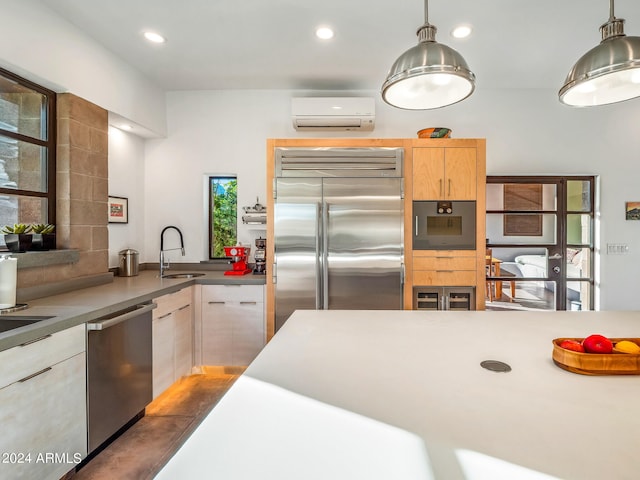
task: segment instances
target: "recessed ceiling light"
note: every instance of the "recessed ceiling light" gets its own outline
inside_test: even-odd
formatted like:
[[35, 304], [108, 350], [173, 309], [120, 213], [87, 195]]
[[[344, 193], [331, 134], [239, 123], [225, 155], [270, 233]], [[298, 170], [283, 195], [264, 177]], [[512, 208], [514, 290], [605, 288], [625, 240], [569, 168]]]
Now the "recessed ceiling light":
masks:
[[472, 32], [472, 28], [468, 25], [461, 25], [456, 27], [452, 30], [451, 35], [455, 38], [464, 38], [468, 37], [471, 33]]
[[156, 43], [165, 43], [166, 41], [165, 37], [157, 33], [149, 31], [145, 31], [147, 32], [144, 32], [144, 37], [151, 42]]
[[334, 34], [334, 32], [331, 28], [327, 27], [320, 27], [316, 29], [316, 36], [321, 39], [326, 40], [333, 38]]
[[129, 131], [133, 130], [133, 126], [129, 124], [121, 124], [120, 127], [122, 130], [126, 130]]

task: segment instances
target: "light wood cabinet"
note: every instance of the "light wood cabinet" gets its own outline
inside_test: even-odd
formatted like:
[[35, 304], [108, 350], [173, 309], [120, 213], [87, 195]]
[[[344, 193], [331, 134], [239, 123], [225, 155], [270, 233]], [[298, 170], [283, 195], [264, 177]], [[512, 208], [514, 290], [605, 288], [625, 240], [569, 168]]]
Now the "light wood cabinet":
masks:
[[260, 285], [202, 285], [202, 360], [204, 365], [229, 366], [246, 366], [253, 360], [264, 346], [266, 341], [264, 302], [264, 287]]
[[476, 281], [476, 251], [471, 251], [449, 250], [445, 251], [429, 250], [414, 251], [413, 260], [413, 284], [417, 286], [474, 286]]
[[86, 337], [84, 325], [79, 325], [25, 345], [16, 347], [0, 352], [0, 364], [12, 366], [15, 372], [8, 372], [6, 367], [0, 374], [0, 422], [4, 433], [0, 438], [1, 465], [2, 478], [45, 479], [57, 480], [77, 465], [87, 454], [86, 387]]
[[153, 397], [155, 398], [182, 376], [190, 374], [193, 366], [193, 289], [189, 287], [153, 300], [158, 306], [153, 312], [152, 332], [153, 344], [153, 361], [152, 365], [153, 385]]
[[[484, 309], [485, 253], [485, 226], [486, 142], [482, 139], [420, 139], [412, 141], [409, 159], [406, 165], [406, 176], [411, 179], [405, 202], [405, 246], [406, 258], [410, 259], [406, 264], [407, 277], [405, 283], [404, 306], [407, 309], [413, 308], [413, 287], [429, 286], [442, 287], [476, 287], [475, 308], [479, 310]], [[412, 240], [413, 201], [476, 201], [476, 249], [444, 251], [428, 250], [413, 250]]]
[[477, 194], [476, 148], [455, 147], [449, 148], [427, 147], [413, 148], [413, 200], [476, 200]]
[[[486, 139], [460, 138], [436, 139], [402, 138], [371, 139], [367, 138], [356, 139], [352, 138], [334, 139], [307, 138], [303, 139], [267, 139], [267, 178], [266, 187], [267, 210], [270, 216], [267, 225], [267, 266], [266, 289], [267, 337], [271, 338], [275, 332], [275, 285], [270, 271], [275, 257], [273, 215], [275, 208], [274, 195], [275, 147], [322, 147], [326, 148], [363, 147], [404, 147], [404, 226], [405, 277], [403, 305], [405, 309], [413, 309], [413, 286], [426, 285], [446, 286], [450, 285], [475, 287], [478, 294], [484, 290], [485, 276], [484, 268], [485, 236]], [[413, 200], [476, 201], [476, 251], [471, 252], [475, 260], [475, 268], [467, 270], [470, 260], [461, 260], [462, 264], [455, 266], [454, 273], [444, 272], [438, 273], [437, 265], [431, 267], [420, 260], [416, 265], [418, 274], [414, 277], [413, 225], [412, 204]], [[476, 294], [476, 309], [484, 309], [484, 295]]]

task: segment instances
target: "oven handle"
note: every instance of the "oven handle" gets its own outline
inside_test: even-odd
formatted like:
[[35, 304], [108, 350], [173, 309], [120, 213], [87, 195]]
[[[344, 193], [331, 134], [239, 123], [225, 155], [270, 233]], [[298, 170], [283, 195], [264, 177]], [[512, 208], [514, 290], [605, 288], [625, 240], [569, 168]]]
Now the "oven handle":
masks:
[[87, 329], [90, 331], [98, 331], [103, 330], [148, 312], [156, 308], [158, 304], [154, 303], [149, 303], [151, 304], [137, 305], [135, 310], [123, 314], [106, 320], [87, 323]]

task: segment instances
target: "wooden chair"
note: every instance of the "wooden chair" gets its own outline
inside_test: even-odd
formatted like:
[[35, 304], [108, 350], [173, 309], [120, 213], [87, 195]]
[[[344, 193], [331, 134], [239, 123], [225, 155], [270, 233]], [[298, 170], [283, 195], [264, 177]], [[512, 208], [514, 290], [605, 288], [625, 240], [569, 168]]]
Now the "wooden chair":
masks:
[[[485, 263], [486, 277], [494, 276], [495, 271], [492, 259], [492, 249], [487, 247], [486, 252]], [[495, 294], [495, 282], [490, 280], [486, 280], [485, 296], [489, 298], [489, 301], [493, 301]]]
[[[498, 299], [502, 297], [502, 291], [497, 291], [498, 282], [501, 286], [504, 281], [509, 281], [511, 294], [510, 301], [513, 302], [515, 297], [515, 281], [503, 280], [499, 282], [491, 280], [486, 281], [485, 295], [491, 302], [496, 298]], [[492, 276], [496, 276], [496, 268], [494, 260], [493, 262], [492, 249], [487, 247], [486, 252], [486, 260], [485, 265], [487, 277]], [[498, 274], [502, 276], [502, 273]]]

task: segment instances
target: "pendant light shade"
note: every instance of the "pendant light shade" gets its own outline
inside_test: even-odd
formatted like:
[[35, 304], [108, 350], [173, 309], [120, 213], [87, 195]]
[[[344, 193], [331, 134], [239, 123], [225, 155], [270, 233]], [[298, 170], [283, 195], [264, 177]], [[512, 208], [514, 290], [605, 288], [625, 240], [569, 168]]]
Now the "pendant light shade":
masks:
[[425, 0], [425, 23], [417, 32], [419, 43], [405, 52], [394, 62], [382, 87], [382, 96], [384, 101], [391, 105], [399, 108], [416, 110], [433, 109], [442, 107], [456, 103], [471, 95], [475, 87], [475, 76], [469, 69], [465, 60], [458, 52], [451, 48], [435, 41], [436, 27], [428, 23], [428, 2]]
[[624, 19], [617, 19], [614, 15], [614, 0], [610, 0], [610, 16], [608, 21], [600, 27], [602, 38], [601, 43], [589, 51], [579, 59], [570, 71], [563, 86], [559, 92], [559, 98], [562, 103], [572, 106], [594, 106], [610, 104], [619, 102], [640, 96], [640, 37], [629, 37], [624, 34]]

